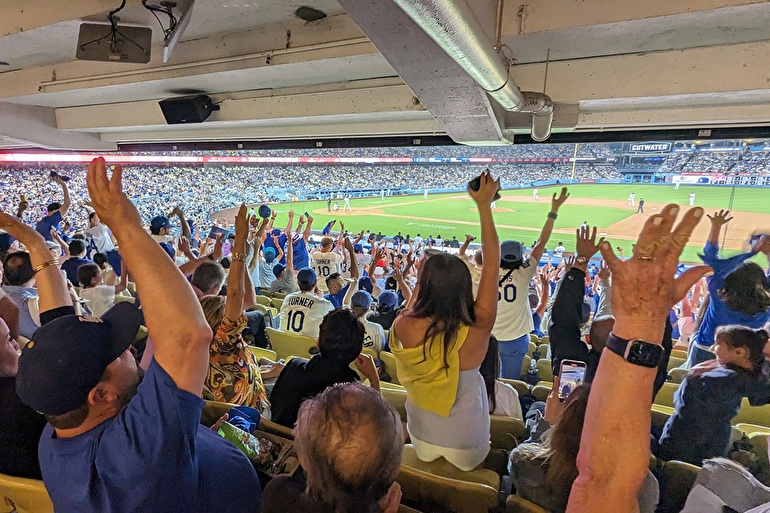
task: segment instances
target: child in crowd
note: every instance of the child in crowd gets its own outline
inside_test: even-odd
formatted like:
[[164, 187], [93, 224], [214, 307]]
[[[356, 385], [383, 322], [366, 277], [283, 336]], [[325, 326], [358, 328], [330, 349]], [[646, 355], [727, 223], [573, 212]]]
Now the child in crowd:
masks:
[[97, 264], [83, 264], [77, 270], [77, 275], [78, 281], [83, 288], [80, 293], [81, 298], [88, 300], [88, 307], [94, 317], [100, 317], [115, 304], [115, 295], [126, 289], [126, 282], [125, 277], [128, 273], [124, 272], [116, 285], [105, 285], [103, 272]]

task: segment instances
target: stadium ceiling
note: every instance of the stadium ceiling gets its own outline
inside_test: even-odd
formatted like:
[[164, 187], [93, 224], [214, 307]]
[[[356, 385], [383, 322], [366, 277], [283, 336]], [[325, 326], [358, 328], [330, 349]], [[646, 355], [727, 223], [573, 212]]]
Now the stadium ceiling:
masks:
[[[188, 26], [166, 64], [162, 64], [163, 38], [157, 22], [139, 0], [129, 0], [119, 15], [121, 25], [138, 25], [153, 28], [153, 57], [147, 65], [75, 60], [78, 32], [81, 22], [106, 22], [108, 12], [120, 5], [120, 0], [3, 1], [0, 22], [0, 149], [26, 147], [109, 151], [119, 144], [230, 141], [271, 141], [332, 138], [448, 136], [461, 143], [500, 144], [531, 131], [531, 114], [507, 112], [422, 27], [397, 4], [408, 0], [197, 0]], [[647, 1], [607, 0], [466, 0], [484, 33], [471, 34], [483, 47], [494, 48], [500, 19], [499, 42], [512, 60], [511, 79], [523, 91], [545, 92], [554, 102], [553, 134], [645, 130], [770, 126], [770, 31], [770, 2], [739, 0]], [[158, 105], [160, 99], [195, 93], [208, 94], [221, 108], [202, 124], [167, 125]], [[318, 10], [326, 16], [309, 22], [297, 17], [302, 6]]]

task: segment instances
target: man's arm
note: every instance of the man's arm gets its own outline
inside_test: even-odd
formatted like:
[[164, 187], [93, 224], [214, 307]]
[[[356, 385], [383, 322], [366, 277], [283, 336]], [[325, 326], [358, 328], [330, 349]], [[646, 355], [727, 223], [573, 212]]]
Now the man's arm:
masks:
[[460, 257], [464, 257], [471, 241], [472, 241], [476, 238], [471, 235], [467, 234], [466, 233], [466, 237], [464, 241], [460, 247], [459, 250], [458, 256]]
[[303, 235], [303, 237], [306, 243], [308, 241], [311, 234], [311, 229], [314, 219], [312, 216], [308, 215], [307, 220], [307, 225], [304, 230]]
[[[602, 354], [589, 399], [577, 462], [579, 474], [573, 485], [567, 509], [568, 513], [610, 511], [623, 513], [639, 511], [636, 496], [641, 484], [648, 472], [652, 392], [656, 369], [632, 364], [606, 348]], [[659, 214], [648, 219], [638, 239], [637, 248], [651, 248], [651, 252], [622, 261], [615, 256], [608, 241], [600, 244], [601, 253], [611, 269], [614, 286], [625, 293], [613, 295], [612, 304], [616, 319], [613, 332], [617, 337], [627, 340], [640, 339], [652, 344], [661, 344], [668, 311], [709, 268], [703, 266], [691, 268], [675, 280], [678, 259], [690, 236], [703, 214], [702, 208], [694, 208], [687, 212], [678, 226], [673, 226], [680, 207], [668, 204]]]
[[355, 250], [353, 244], [349, 238], [345, 238], [345, 247], [348, 252], [350, 259], [351, 264], [350, 269], [351, 278], [353, 278], [357, 281], [359, 277], [359, 271], [355, 255]]
[[165, 252], [142, 227], [141, 220], [135, 207], [122, 191], [122, 170], [120, 165], [116, 165], [111, 179], [108, 179], [105, 161], [100, 157], [91, 162], [88, 170], [87, 185], [93, 205], [100, 217], [111, 229], [120, 243], [122, 257], [130, 269], [142, 299], [142, 306], [146, 324], [154, 342], [156, 360], [174, 381], [177, 387], [200, 397], [208, 368], [210, 343], [212, 339], [212, 333], [206, 321], [198, 301], [190, 285]]
[[609, 269], [604, 261], [602, 261], [600, 270], [597, 276], [600, 288], [600, 299], [594, 319], [599, 318], [613, 315], [612, 314], [611, 301], [611, 285]]
[[186, 238], [188, 241], [192, 239], [192, 235], [190, 227], [186, 220], [183, 212], [179, 206], [176, 206], [170, 215], [175, 215], [179, 220], [182, 233], [182, 236]]
[[[222, 258], [223, 250], [222, 248], [224, 240], [224, 234], [217, 234], [214, 248], [211, 254], [192, 259], [179, 267], [180, 272], [185, 276], [191, 276], [200, 265], [205, 262], [210, 260], [217, 261]], [[122, 256], [122, 249], [121, 254]]]
[[244, 309], [245, 282], [244, 275], [247, 274], [245, 268], [246, 264], [245, 259], [246, 258], [248, 230], [249, 222], [245, 204], [241, 204], [235, 220], [235, 239], [231, 256], [231, 265], [228, 276], [227, 287], [227, 299], [225, 309], [225, 317], [231, 320], [237, 320], [243, 315]]
[[62, 217], [66, 215], [71, 205], [71, 201], [69, 189], [67, 183], [58, 176], [54, 179], [62, 188], [63, 200], [59, 211]]
[[293, 244], [291, 230], [289, 229], [286, 233], [287, 239], [286, 262], [286, 271], [293, 274], [294, 270], [293, 257]]
[[542, 256], [549, 239], [550, 239], [560, 206], [564, 203], [569, 196], [569, 195], [565, 186], [558, 197], [553, 193], [551, 210], [545, 223], [537, 243], [533, 248], [531, 256], [538, 262], [539, 262]]

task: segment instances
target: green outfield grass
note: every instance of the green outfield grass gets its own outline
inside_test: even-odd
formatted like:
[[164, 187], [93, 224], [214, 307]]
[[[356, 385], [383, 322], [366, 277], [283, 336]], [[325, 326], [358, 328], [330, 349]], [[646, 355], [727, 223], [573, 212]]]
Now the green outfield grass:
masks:
[[[478, 216], [473, 202], [466, 193], [430, 194], [427, 201], [422, 200], [422, 195], [379, 198], [351, 199], [352, 213], [328, 213], [325, 201], [302, 202], [274, 205], [279, 214], [293, 208], [298, 214], [311, 210], [315, 219], [314, 229], [321, 229], [331, 218], [343, 222], [349, 231], [369, 230], [391, 236], [400, 231], [403, 235], [440, 236], [450, 240], [454, 235], [461, 241], [466, 233], [479, 236]], [[561, 208], [555, 228], [569, 233], [554, 233], [547, 247], [552, 250], [560, 240], [570, 252], [574, 247], [574, 231], [585, 219], [592, 225], [607, 227], [635, 214], [635, 210], [624, 204], [631, 192], [651, 203], [676, 203], [687, 206], [690, 192], [696, 192], [696, 204], [709, 210], [727, 207], [732, 188], [709, 186], [683, 186], [676, 192], [673, 186], [580, 184], [568, 187], [572, 198]], [[529, 246], [537, 239], [550, 207], [550, 197], [558, 187], [539, 188], [540, 202], [531, 202], [531, 189], [503, 190], [503, 199], [497, 202], [498, 211], [494, 215], [500, 238], [520, 240]], [[761, 213], [770, 213], [770, 190], [761, 188], [736, 188], [732, 209]], [[686, 247], [682, 261], [695, 262], [703, 246], [699, 243]], [[613, 246], [621, 246], [629, 255], [636, 233], [627, 233], [628, 240], [612, 240]], [[515, 201], [518, 195], [528, 201]], [[344, 201], [339, 200], [340, 209]]]

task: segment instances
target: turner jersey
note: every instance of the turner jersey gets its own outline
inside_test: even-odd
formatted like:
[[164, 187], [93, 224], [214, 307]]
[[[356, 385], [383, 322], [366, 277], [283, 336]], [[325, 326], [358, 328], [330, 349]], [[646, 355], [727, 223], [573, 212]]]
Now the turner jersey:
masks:
[[312, 255], [313, 267], [318, 277], [318, 287], [325, 292], [329, 292], [325, 281], [327, 277], [334, 273], [341, 273], [340, 265], [344, 260], [341, 254], [330, 252], [323, 253], [319, 251]]
[[[499, 285], [498, 296], [498, 308], [496, 320], [493, 330], [493, 335], [500, 341], [511, 341], [531, 332], [534, 328], [528, 297], [529, 285], [537, 271], [538, 261], [531, 257], [515, 270]], [[509, 270], [501, 268], [499, 277], [500, 281], [508, 274]]]
[[289, 294], [285, 297], [280, 311], [281, 321], [281, 330], [289, 332], [302, 334], [317, 339], [319, 334], [320, 325], [325, 315], [335, 309], [332, 303], [325, 299], [308, 292], [299, 291]]

